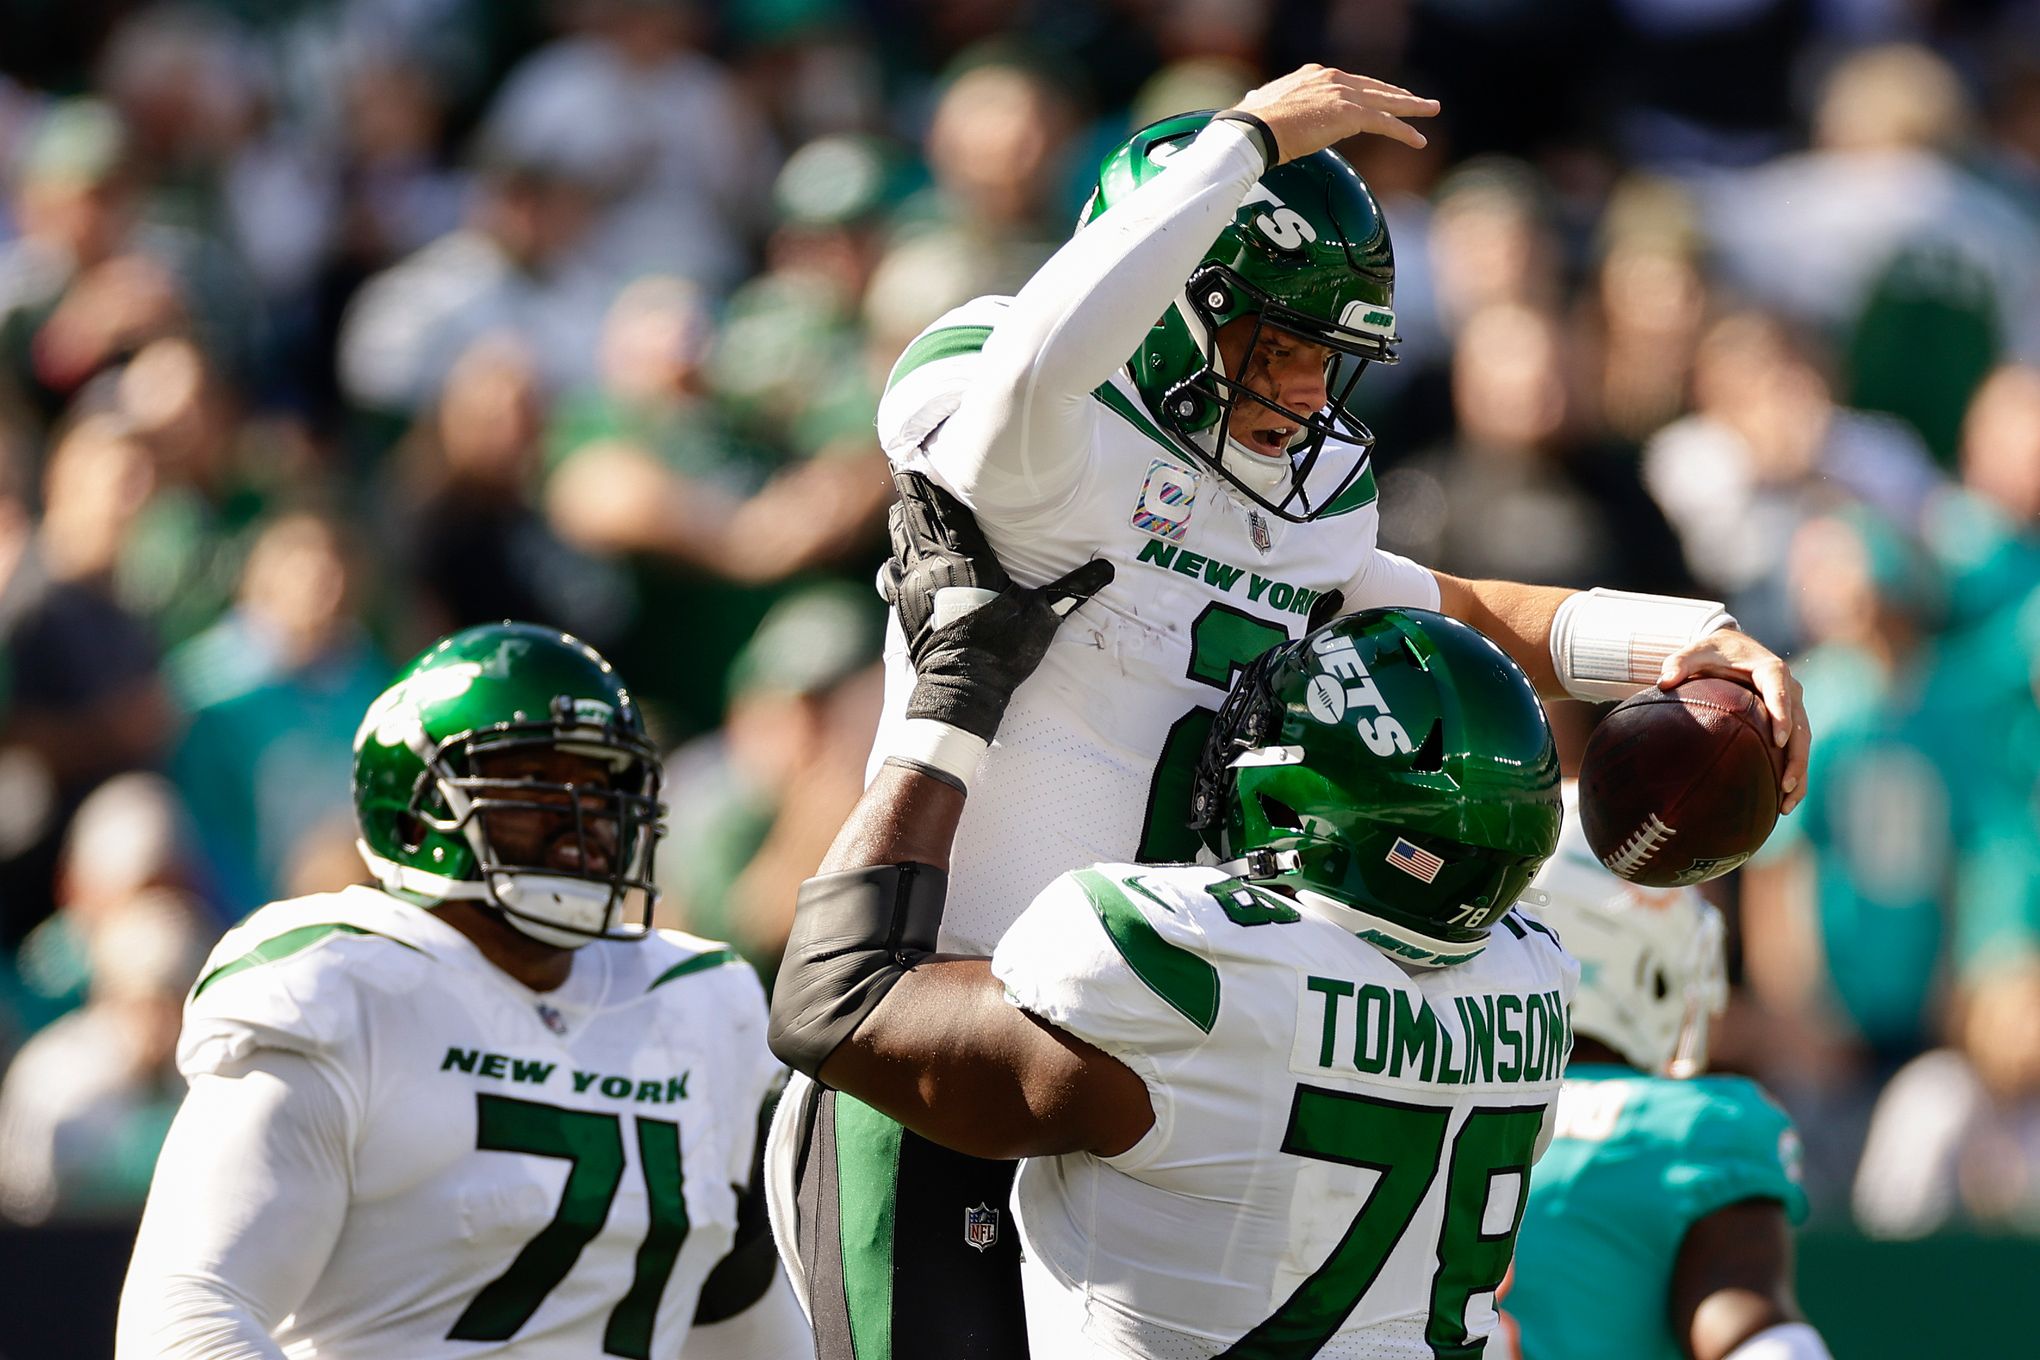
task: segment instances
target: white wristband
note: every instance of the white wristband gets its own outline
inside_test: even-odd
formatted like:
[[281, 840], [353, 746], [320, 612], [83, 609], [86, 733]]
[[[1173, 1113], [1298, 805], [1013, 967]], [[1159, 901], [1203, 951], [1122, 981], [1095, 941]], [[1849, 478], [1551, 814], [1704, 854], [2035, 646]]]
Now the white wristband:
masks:
[[1667, 657], [1720, 628], [1738, 625], [1720, 602], [1598, 588], [1573, 594], [1563, 601], [1554, 616], [1550, 638], [1551, 659], [1562, 686], [1574, 697], [1595, 703], [1625, 698], [1656, 682]]
[[1725, 1360], [1831, 1360], [1831, 1355], [1817, 1331], [1810, 1324], [1796, 1322], [1775, 1325], [1758, 1332], [1729, 1353]]
[[911, 718], [903, 721], [888, 745], [885, 759], [898, 759], [944, 774], [966, 788], [976, 775], [979, 764], [989, 744], [986, 740], [961, 729], [931, 718]]

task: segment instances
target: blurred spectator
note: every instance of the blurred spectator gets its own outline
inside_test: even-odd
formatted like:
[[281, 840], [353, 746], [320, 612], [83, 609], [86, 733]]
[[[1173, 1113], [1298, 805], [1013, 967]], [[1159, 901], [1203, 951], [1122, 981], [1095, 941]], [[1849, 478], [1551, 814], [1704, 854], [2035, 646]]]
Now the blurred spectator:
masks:
[[188, 329], [218, 361], [245, 377], [259, 368], [262, 340], [260, 307], [238, 265], [222, 244], [184, 226], [146, 219], [140, 195], [147, 166], [137, 160], [119, 115], [95, 100], [70, 100], [51, 107], [30, 134], [12, 174], [13, 206], [21, 237], [0, 250], [0, 378], [10, 399], [42, 425], [51, 424], [70, 398], [95, 374], [158, 336]]
[[66, 831], [54, 881], [55, 911], [28, 933], [16, 956], [20, 1018], [31, 1032], [85, 1002], [91, 980], [96, 936], [102, 924], [134, 899], [156, 892], [190, 894], [200, 882], [195, 826], [173, 787], [159, 775], [130, 772], [107, 780], [82, 802]]
[[2028, 952], [1993, 960], [1968, 980], [1952, 1045], [1921, 1056], [1896, 1074], [1879, 1100], [1855, 1184], [1854, 1207], [1858, 1224], [1879, 1237], [1912, 1238], [1957, 1225], [1992, 1231], [2040, 1232], [2040, 957]]
[[1614, 435], [1640, 442], [1685, 411], [1688, 402], [1694, 358], [1707, 317], [1709, 291], [1701, 257], [1703, 246], [1693, 205], [1684, 192], [1669, 181], [1633, 177], [1615, 187], [1600, 226], [1600, 250], [1593, 277], [1586, 324], [1599, 353], [1594, 396], [1600, 419]]
[[792, 893], [820, 858], [863, 785], [864, 765], [883, 687], [877, 662], [885, 613], [873, 594], [857, 586], [812, 587], [781, 602], [767, 615], [730, 669], [728, 711], [720, 729], [676, 751], [668, 760], [669, 835], [660, 846], [658, 870], [665, 905], [685, 929], [734, 942], [768, 979], [775, 968], [791, 921]]
[[397, 552], [412, 586], [404, 627], [408, 649], [460, 627], [507, 618], [567, 627], [605, 647], [627, 623], [631, 606], [628, 585], [617, 571], [563, 544], [534, 504], [543, 455], [547, 403], [529, 353], [518, 338], [502, 335], [481, 339], [457, 360], [435, 405], [406, 442], [389, 498], [405, 508], [397, 519]]
[[924, 248], [930, 235], [982, 261], [993, 292], [1010, 293], [1026, 280], [1067, 236], [1078, 205], [1065, 202], [1062, 158], [1077, 127], [1072, 101], [1046, 73], [1021, 60], [990, 53], [967, 59], [942, 91], [925, 138], [925, 152], [934, 183], [901, 206], [896, 219], [902, 243]]
[[573, 8], [578, 30], [538, 51], [509, 75], [488, 115], [485, 136], [501, 153], [525, 162], [578, 166], [607, 186], [614, 196], [590, 245], [602, 268], [619, 281], [646, 272], [676, 273], [720, 294], [742, 278], [746, 240], [771, 174], [772, 154], [756, 112], [724, 69], [698, 49], [710, 16], [698, 0], [584, 0]]
[[486, 144], [481, 148], [474, 197], [466, 223], [367, 281], [347, 308], [337, 342], [342, 393], [365, 410], [401, 419], [424, 408], [442, 388], [455, 361], [485, 335], [507, 331], [531, 348], [546, 386], [558, 391], [591, 377], [601, 318], [613, 290], [609, 279], [575, 252], [598, 212], [600, 184], [593, 167], [568, 155]]
[[1975, 708], [1969, 675], [1948, 672], [1934, 641], [1941, 586], [1923, 552], [1895, 527], [1864, 510], [1806, 522], [1792, 541], [1787, 581], [1812, 647], [1794, 661], [1817, 740], [1805, 799], [1743, 875], [1744, 956], [1748, 982], [1768, 1015], [1770, 1073], [1788, 1107], [1812, 1104], [1825, 1137], [1809, 1141], [1809, 1192], [1831, 1203], [1852, 1164], [1877, 1081], [1928, 1045], [1933, 1034], [1966, 831], [1975, 821], [1976, 754], [1955, 739], [1951, 715]]
[[1696, 353], [1693, 382], [1695, 413], [1660, 430], [1644, 450], [1644, 480], [1677, 533], [1689, 570], [1706, 590], [1724, 597], [1745, 628], [1775, 647], [1789, 648], [1799, 634], [1784, 592], [1786, 552], [1799, 525], [1812, 515], [1860, 501], [1910, 529], [1941, 481], [1917, 438], [1902, 423], [1837, 407], [1824, 351], [1807, 333], [1757, 311], [1726, 316], [1707, 330]]
[[873, 131], [885, 124], [883, 72], [860, 9], [849, 0], [759, 0], [732, 8], [724, 17], [737, 46], [736, 71], [752, 104], [762, 112], [783, 145], [796, 146], [817, 137]]
[[812, 141], [790, 157], [773, 187], [776, 224], [766, 246], [766, 268], [731, 296], [707, 377], [738, 419], [757, 434], [808, 456], [843, 440], [871, 449], [879, 385], [866, 352], [859, 308], [883, 253], [885, 215], [898, 199], [903, 175], [897, 151], [874, 138], [838, 136]]
[[1515, 303], [1542, 309], [1554, 308], [1562, 297], [1562, 254], [1539, 178], [1525, 165], [1499, 158], [1483, 158], [1455, 169], [1439, 186], [1428, 228], [1429, 269], [1435, 280], [1438, 320], [1451, 336], [1474, 315], [1492, 304]]
[[[1852, 6], [1811, 6], [1783, 0], [1615, 0], [1616, 37], [1610, 65], [1620, 97], [1616, 103], [1615, 130], [1631, 158], [1647, 166], [1749, 165], [1785, 150], [1792, 114], [1792, 71], [1817, 15], [1830, 21]], [[1882, 1], [1853, 5], [1857, 13]], [[1721, 79], [1724, 71], [1736, 72], [1733, 81]]]
[[[2018, 608], [2040, 581], [2040, 368], [2010, 364], [1994, 371], [1979, 387], [1964, 422], [1960, 456], [1961, 486], [1933, 503], [1924, 527], [1927, 542], [1950, 579], [1951, 625], [1987, 627], [2001, 614]], [[2025, 687], [2021, 657], [2013, 688]]]
[[1473, 316], [1459, 331], [1453, 375], [1457, 433], [1451, 445], [1394, 465], [1382, 477], [1382, 546], [1458, 574], [1583, 587], [1599, 584], [1659, 592], [1677, 589], [1685, 577], [1669, 530], [1637, 479], [1634, 449], [1597, 442], [1582, 426], [1573, 375], [1567, 372], [1563, 330], [1553, 317], [1519, 304], [1494, 304]]
[[[1981, 373], [1973, 338], [1980, 327], [2024, 358], [2040, 354], [2040, 232], [2010, 201], [1956, 162], [1975, 117], [1957, 76], [1943, 60], [1921, 47], [1891, 46], [1866, 49], [1843, 60], [1828, 77], [1814, 119], [1814, 148], [1802, 154], [1783, 156], [1734, 177], [1705, 180], [1697, 187], [1711, 237], [1719, 248], [1727, 283], [1805, 321], [1843, 332], [1887, 325], [1865, 309], [1893, 305], [1895, 316], [1935, 312], [1934, 331], [1947, 336], [1955, 368], [1941, 374], [1934, 339], [1896, 330], [1860, 339], [1858, 361], [1884, 380], [1884, 387], [1855, 394], [1880, 406], [1905, 399], [1892, 383], [1925, 381], [1959, 388], [1956, 403]], [[1896, 345], [1896, 352], [1873, 360], [1872, 350]]]
[[158, 674], [157, 646], [149, 628], [115, 600], [111, 584], [123, 545], [155, 486], [154, 462], [123, 422], [113, 416], [91, 416], [71, 427], [50, 455], [43, 479], [43, 518], [32, 531], [18, 485], [6, 484], [12, 469], [0, 468], [0, 646], [7, 660], [7, 708], [0, 739], [0, 941], [11, 945], [48, 912], [57, 837], [78, 800], [109, 775], [155, 764], [167, 749], [175, 714]]
[[247, 547], [247, 530], [268, 498], [295, 477], [300, 482], [311, 474], [309, 453], [283, 436], [283, 427], [254, 425], [243, 421], [240, 401], [205, 354], [187, 338], [153, 340], [120, 369], [89, 389], [82, 407], [105, 406], [118, 415], [153, 457], [154, 489], [123, 541], [113, 581], [119, 600], [151, 623], [160, 641], [170, 646], [193, 635], [216, 617], [230, 599]]
[[38, 1033], [24, 1046], [0, 1084], [0, 1215], [22, 1223], [91, 1217], [129, 1218], [138, 1210], [184, 1085], [173, 1063], [183, 1001], [212, 940], [185, 899], [159, 890], [125, 901], [92, 935], [92, 984], [88, 1004]]
[[357, 614], [357, 572], [335, 523], [315, 513], [284, 514], [263, 526], [248, 556], [235, 605], [220, 621], [169, 656], [165, 672], [190, 721], [171, 765], [178, 784], [199, 820], [202, 839], [232, 917], [273, 900], [300, 838], [346, 808], [354, 731], [360, 714], [388, 680], [388, 666], [371, 646]]
[[545, 491], [546, 515], [562, 539], [588, 551], [625, 557], [633, 563], [640, 620], [686, 620], [685, 637], [668, 628], [639, 628], [616, 650], [618, 667], [628, 666], [641, 694], [687, 733], [710, 728], [719, 716], [727, 667], [777, 593], [773, 585], [867, 547], [891, 493], [883, 458], [868, 432], [823, 446], [812, 457], [780, 469], [782, 454], [736, 433], [703, 368], [710, 328], [698, 293], [676, 280], [641, 280], [619, 297], [605, 332], [602, 390], [566, 402], [554, 437], [557, 461]]

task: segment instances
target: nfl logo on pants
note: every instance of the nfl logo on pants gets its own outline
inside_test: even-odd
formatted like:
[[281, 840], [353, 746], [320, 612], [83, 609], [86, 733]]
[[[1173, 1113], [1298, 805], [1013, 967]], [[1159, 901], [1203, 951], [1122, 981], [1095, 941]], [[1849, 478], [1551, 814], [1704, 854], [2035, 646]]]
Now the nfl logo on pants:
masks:
[[1000, 1211], [981, 1202], [977, 1207], [964, 1209], [964, 1242], [982, 1253], [996, 1243], [998, 1235]]

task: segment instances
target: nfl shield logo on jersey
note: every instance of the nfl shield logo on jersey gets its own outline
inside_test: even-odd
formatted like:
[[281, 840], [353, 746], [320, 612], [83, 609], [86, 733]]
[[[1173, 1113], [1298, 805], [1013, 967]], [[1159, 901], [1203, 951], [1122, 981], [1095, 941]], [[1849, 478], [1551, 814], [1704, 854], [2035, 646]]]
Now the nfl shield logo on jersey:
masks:
[[544, 1003], [539, 1003], [536, 1007], [537, 1014], [546, 1027], [556, 1035], [564, 1036], [567, 1032], [568, 1028], [564, 1015], [558, 1010]]
[[1130, 518], [1132, 528], [1171, 541], [1179, 541], [1184, 537], [1193, 512], [1199, 480], [1195, 472], [1164, 459], [1157, 458], [1152, 461], [1140, 496]]
[[988, 1250], [997, 1240], [999, 1228], [1000, 1211], [981, 1202], [977, 1207], [964, 1209], [964, 1239], [967, 1244], [981, 1252]]
[[1272, 538], [1269, 526], [1258, 510], [1250, 509], [1247, 514], [1251, 540], [1258, 553], [1265, 558], [1272, 550]]

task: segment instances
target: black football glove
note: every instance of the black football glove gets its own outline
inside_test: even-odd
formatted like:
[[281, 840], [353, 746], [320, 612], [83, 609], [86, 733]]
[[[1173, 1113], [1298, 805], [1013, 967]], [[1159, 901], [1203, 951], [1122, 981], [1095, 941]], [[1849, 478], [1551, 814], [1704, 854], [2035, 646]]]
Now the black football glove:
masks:
[[1096, 558], [1039, 589], [1016, 586], [1006, 575], [967, 508], [919, 473], [896, 474], [901, 497], [888, 516], [895, 555], [880, 572], [881, 591], [894, 607], [905, 634], [916, 678], [905, 716], [937, 720], [990, 741], [1013, 694], [1038, 665], [1063, 618], [1113, 579], [1113, 564]]

